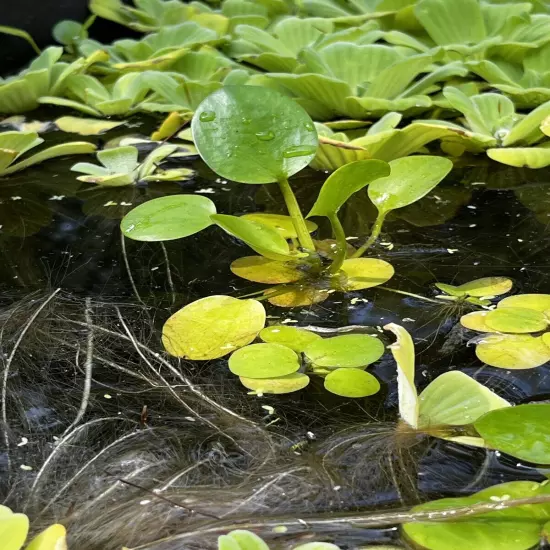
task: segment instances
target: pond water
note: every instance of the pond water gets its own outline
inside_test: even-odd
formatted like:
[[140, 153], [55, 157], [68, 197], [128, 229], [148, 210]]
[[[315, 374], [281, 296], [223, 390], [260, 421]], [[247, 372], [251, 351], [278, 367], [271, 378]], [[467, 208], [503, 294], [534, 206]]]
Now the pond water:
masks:
[[[167, 194], [196, 193], [215, 200], [219, 213], [241, 214], [251, 211], [285, 212], [277, 186], [242, 185], [217, 178], [195, 156], [178, 162], [197, 171], [190, 181], [111, 189], [80, 184], [69, 170], [74, 159], [53, 160], [0, 181], [0, 312], [2, 352], [10, 363], [7, 409], [9, 452], [0, 453], [2, 501], [36, 519], [35, 528], [62, 519], [74, 537], [73, 548], [120, 548], [123, 544], [151, 548], [207, 548], [211, 541], [183, 540], [152, 544], [143, 533], [156, 531], [156, 538], [170, 537], [184, 521], [191, 527], [226, 515], [334, 513], [359, 509], [392, 509], [447, 495], [467, 494], [494, 484], [517, 479], [543, 480], [541, 470], [507, 456], [429, 438], [402, 441], [393, 430], [397, 417], [396, 366], [388, 353], [370, 369], [384, 385], [379, 395], [354, 401], [329, 394], [316, 382], [303, 391], [283, 396], [249, 396], [221, 359], [204, 363], [174, 360], [164, 355], [159, 331], [169, 315], [192, 300], [214, 294], [246, 295], [262, 288], [231, 275], [229, 262], [247, 253], [246, 245], [213, 228], [186, 239], [159, 244], [120, 240], [120, 218], [139, 203]], [[548, 172], [507, 168], [501, 165], [464, 163], [420, 203], [395, 212], [371, 254], [390, 261], [397, 272], [388, 287], [433, 298], [435, 281], [459, 284], [479, 277], [503, 275], [514, 279], [514, 292], [550, 292], [548, 249], [550, 245], [550, 177]], [[401, 323], [413, 336], [417, 351], [417, 386], [423, 388], [442, 372], [458, 368], [514, 403], [550, 398], [549, 368], [509, 371], [481, 365], [457, 320], [464, 311], [377, 288], [332, 296], [323, 304], [287, 310], [267, 305], [268, 321], [327, 330], [353, 326], [379, 327], [389, 322]], [[340, 214], [347, 234], [363, 238], [375, 216], [366, 194], [357, 193]], [[336, 530], [322, 535], [344, 548], [400, 540], [394, 527], [380, 530]], [[290, 182], [304, 211], [310, 208], [326, 174], [307, 170]], [[132, 132], [147, 135], [156, 121], [138, 119], [101, 140]], [[90, 396], [83, 411], [81, 430], [72, 425], [81, 409], [88, 365], [93, 365]], [[53, 142], [68, 139], [59, 131], [44, 136]], [[330, 228], [321, 224], [317, 235], [329, 239]]]

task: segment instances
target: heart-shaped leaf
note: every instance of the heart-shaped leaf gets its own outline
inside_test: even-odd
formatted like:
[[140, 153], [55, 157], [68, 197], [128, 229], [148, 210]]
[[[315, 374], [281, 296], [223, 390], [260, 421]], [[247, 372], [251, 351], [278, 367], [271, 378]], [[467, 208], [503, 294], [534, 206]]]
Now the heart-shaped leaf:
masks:
[[359, 334], [349, 334], [318, 340], [310, 344], [304, 349], [304, 353], [308, 359], [318, 367], [341, 368], [356, 368], [366, 366], [378, 360], [384, 354], [384, 346], [380, 340], [374, 336]]
[[527, 461], [540, 464], [550, 464], [550, 440], [548, 436], [548, 420], [550, 413], [550, 404], [542, 403], [529, 404], [492, 411], [475, 422], [474, 427], [490, 447]]
[[229, 368], [233, 374], [247, 378], [259, 379], [280, 377], [296, 372], [300, 367], [300, 362], [297, 354], [291, 349], [283, 345], [274, 343], [260, 343], [243, 347], [232, 354], [229, 360]]
[[263, 224], [240, 217], [229, 215], [216, 214], [211, 216], [211, 220], [223, 229], [228, 233], [242, 240], [254, 250], [265, 257], [275, 260], [289, 260], [291, 256], [290, 250], [287, 242], [277, 230]]
[[176, 195], [157, 198], [142, 204], [130, 211], [123, 219], [121, 223], [121, 229], [125, 236], [134, 240], [145, 241], [162, 241], [178, 239], [192, 235], [212, 225], [211, 216], [217, 212], [214, 203], [206, 197], [199, 195]]
[[489, 334], [482, 339], [476, 346], [476, 355], [480, 360], [489, 365], [496, 367], [508, 369], [525, 369], [538, 367], [550, 361], [550, 348], [545, 345], [542, 338], [526, 334]]
[[296, 282], [302, 279], [306, 276], [306, 272], [300, 269], [300, 264], [294, 262], [274, 260], [260, 256], [249, 256], [236, 259], [230, 266], [231, 271], [236, 275], [244, 279], [255, 282], [270, 284], [279, 284]]
[[357, 398], [367, 397], [376, 393], [380, 390], [380, 383], [373, 375], [357, 368], [339, 368], [326, 375], [324, 382], [324, 387], [330, 392], [344, 397]]
[[162, 340], [165, 348], [173, 356], [199, 360], [214, 359], [228, 354], [235, 350], [252, 342], [265, 324], [265, 310], [262, 304], [255, 300], [242, 300], [226, 296], [216, 295], [200, 299], [186, 306], [171, 316], [164, 325], [162, 333]]
[[353, 194], [366, 186], [376, 179], [390, 175], [390, 166], [386, 162], [378, 160], [360, 160], [343, 166], [331, 174], [327, 179], [323, 185], [316, 201], [307, 217], [314, 216], [330, 216], [338, 212], [342, 206]]
[[222, 177], [244, 183], [260, 184], [273, 182], [288, 178], [309, 164], [315, 155], [318, 143], [317, 134], [313, 123], [306, 111], [291, 99], [271, 89], [255, 86], [227, 86], [208, 96], [199, 106], [192, 120], [192, 127], [194, 142], [200, 154], [209, 167]]
[[358, 290], [374, 287], [386, 283], [394, 274], [394, 268], [389, 263], [379, 259], [371, 258], [352, 258], [344, 261], [341, 268], [348, 278], [345, 284], [345, 290], [349, 291]]
[[322, 339], [319, 335], [309, 331], [295, 327], [284, 325], [274, 325], [263, 329], [259, 335], [262, 340], [267, 343], [277, 343], [288, 347], [298, 353], [301, 353], [309, 344]]
[[504, 307], [488, 312], [484, 319], [485, 324], [491, 329], [496, 332], [513, 333], [519, 334], [526, 333], [538, 332], [546, 329], [548, 325], [547, 317], [544, 313], [531, 309], [515, 307]]
[[433, 156], [413, 156], [394, 160], [389, 163], [391, 171], [389, 176], [375, 180], [368, 186], [368, 195], [377, 208], [380, 214], [384, 215], [389, 211], [409, 205], [423, 197], [433, 189], [452, 169], [452, 162], [446, 158]]

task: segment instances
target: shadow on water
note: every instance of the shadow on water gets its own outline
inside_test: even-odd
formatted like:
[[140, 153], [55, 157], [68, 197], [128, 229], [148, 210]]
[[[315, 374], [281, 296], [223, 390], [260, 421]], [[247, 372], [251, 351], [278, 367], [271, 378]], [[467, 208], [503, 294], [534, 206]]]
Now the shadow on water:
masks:
[[[123, 545], [150, 549], [205, 548], [215, 540], [193, 535], [196, 528], [220, 518], [226, 520], [252, 514], [291, 515], [391, 508], [445, 495], [465, 494], [499, 482], [517, 479], [543, 479], [536, 469], [505, 456], [427, 438], [404, 436], [396, 430], [397, 405], [395, 365], [387, 354], [372, 370], [386, 388], [375, 397], [352, 401], [327, 394], [317, 382], [296, 395], [249, 397], [221, 360], [200, 363], [170, 359], [163, 351], [158, 334], [167, 316], [190, 301], [212, 294], [244, 295], [261, 289], [230, 274], [228, 263], [248, 252], [245, 245], [213, 228], [183, 240], [161, 243], [122, 242], [118, 225], [122, 216], [141, 202], [166, 194], [195, 193], [213, 198], [220, 213], [240, 214], [254, 210], [283, 212], [277, 186], [247, 186], [215, 178], [197, 159], [186, 159], [197, 175], [188, 182], [110, 189], [80, 185], [69, 170], [71, 159], [47, 163], [0, 182], [0, 342], [4, 372], [1, 497], [11, 508], [28, 512], [36, 529], [56, 519], [68, 525], [73, 548], [118, 550]], [[435, 295], [433, 282], [458, 283], [485, 276], [502, 275], [513, 278], [516, 292], [550, 292], [547, 251], [550, 244], [550, 178], [547, 171], [516, 170], [489, 164], [456, 168], [447, 182], [417, 204], [395, 212], [373, 254], [391, 262], [397, 270], [391, 287], [428, 296]], [[421, 389], [442, 372], [459, 368], [515, 403], [550, 396], [548, 367], [514, 372], [482, 366], [467, 343], [468, 337], [457, 324], [460, 311], [377, 289], [334, 296], [320, 305], [289, 310], [268, 306], [269, 321], [332, 328], [353, 325], [380, 326], [389, 322], [402, 323], [413, 335], [418, 353], [417, 384]], [[358, 193], [341, 213], [347, 234], [363, 238], [374, 216], [367, 195]], [[347, 549], [359, 544], [397, 541], [398, 533], [393, 529], [324, 532], [324, 536]], [[310, 171], [291, 182], [305, 211], [311, 206], [324, 175]], [[319, 237], [330, 238], [329, 228], [321, 224]], [[300, 534], [287, 538], [294, 544], [302, 539]]]

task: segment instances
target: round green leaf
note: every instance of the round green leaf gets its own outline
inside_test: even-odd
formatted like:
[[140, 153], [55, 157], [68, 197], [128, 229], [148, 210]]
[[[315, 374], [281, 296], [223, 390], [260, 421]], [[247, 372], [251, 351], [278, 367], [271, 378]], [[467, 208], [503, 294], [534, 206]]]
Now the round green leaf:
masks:
[[0, 539], [2, 542], [2, 550], [21, 550], [26, 539], [29, 527], [29, 522], [28, 517], [24, 514], [13, 514], [10, 509], [4, 506], [0, 506]]
[[198, 300], [186, 306], [171, 316], [164, 325], [162, 332], [162, 339], [165, 349], [173, 356], [199, 360], [206, 360], [221, 357], [253, 341], [265, 324], [265, 310], [262, 304], [255, 300], [243, 300], [227, 296], [215, 295]]
[[511, 333], [528, 333], [541, 331], [546, 329], [548, 325], [547, 319], [544, 313], [531, 309], [516, 307], [503, 307], [488, 312], [484, 319], [486, 325], [491, 329], [498, 332]]
[[429, 384], [419, 397], [419, 428], [441, 425], [465, 425], [470, 424], [489, 411], [510, 406], [508, 402], [469, 376], [459, 371], [450, 371], [439, 376]]
[[451, 171], [453, 165], [450, 160], [442, 157], [418, 155], [396, 159], [389, 163], [391, 170], [390, 175], [376, 180], [369, 185], [368, 190], [369, 197], [381, 213], [386, 213], [397, 208], [401, 208], [413, 203], [426, 195]]
[[374, 287], [386, 283], [394, 274], [394, 269], [392, 265], [383, 260], [372, 258], [354, 258], [343, 261], [342, 269], [348, 278], [345, 284], [345, 290], [349, 291], [358, 290]]
[[380, 389], [380, 382], [372, 375], [362, 370], [354, 368], [339, 368], [326, 375], [324, 382], [324, 388], [333, 393], [345, 397], [356, 398], [360, 398], [376, 394]]
[[197, 149], [208, 166], [222, 177], [243, 183], [260, 184], [273, 182], [289, 177], [308, 165], [315, 155], [318, 144], [317, 134], [313, 122], [304, 109], [291, 99], [272, 89], [255, 86], [226, 86], [207, 97], [198, 107], [192, 121], [193, 138]]
[[264, 225], [257, 222], [230, 215], [215, 214], [211, 216], [211, 220], [223, 229], [228, 233], [242, 240], [258, 253], [271, 259], [278, 260], [288, 260], [291, 255], [287, 241], [282, 237], [278, 231], [269, 226]]
[[492, 411], [475, 422], [474, 426], [476, 430], [490, 447], [506, 453], [523, 460], [539, 464], [550, 464], [550, 438], [548, 434], [548, 423], [550, 416], [550, 404], [540, 403], [534, 403]]
[[240, 377], [241, 383], [247, 388], [261, 394], [284, 394], [298, 391], [306, 387], [310, 383], [310, 379], [306, 374], [296, 372], [288, 375], [274, 378], [259, 379]]
[[275, 325], [263, 329], [259, 335], [264, 342], [271, 343], [277, 343], [288, 347], [298, 353], [301, 353], [309, 344], [322, 339], [319, 335], [309, 331], [295, 327], [284, 325]]
[[368, 159], [370, 160], [361, 160], [344, 165], [330, 175], [325, 182], [314, 205], [307, 216], [329, 216], [336, 213], [342, 206], [353, 194], [366, 186], [376, 179], [390, 175], [390, 166], [385, 161]]
[[244, 279], [256, 282], [271, 284], [278, 284], [295, 282], [305, 277], [305, 272], [299, 269], [299, 264], [295, 262], [285, 262], [278, 260], [273, 260], [259, 256], [249, 256], [236, 259], [230, 266], [231, 271], [236, 275]]
[[178, 239], [192, 235], [212, 225], [211, 215], [216, 213], [215, 205], [210, 199], [199, 195], [176, 195], [174, 196], [167, 196], [151, 200], [138, 206], [129, 212], [123, 219], [121, 223], [121, 229], [126, 237], [139, 241], [162, 241]]
[[269, 550], [268, 546], [258, 535], [246, 530], [235, 530], [225, 535], [223, 535], [218, 538], [218, 550]]
[[[271, 227], [279, 232], [284, 239], [290, 239], [298, 237], [291, 217], [283, 215], [266, 213], [252, 213], [250, 214], [246, 214], [240, 217], [242, 218], [254, 221]], [[310, 233], [317, 229], [317, 225], [307, 219], [306, 226]]]
[[[456, 521], [407, 523], [403, 527], [404, 534], [419, 547], [428, 550], [458, 550], [462, 549], [483, 550], [527, 550], [538, 544], [542, 525], [545, 521], [536, 513], [541, 507], [531, 506], [521, 506], [474, 516]], [[474, 504], [518, 498], [528, 498], [540, 494], [540, 484], [528, 481], [521, 481], [492, 486], [469, 497], [455, 498], [447, 498], [429, 502], [413, 508], [412, 512], [425, 511], [437, 511], [470, 506]], [[504, 409], [490, 414], [498, 414], [514, 409]]]
[[476, 355], [480, 360], [489, 365], [496, 367], [510, 369], [524, 369], [538, 367], [550, 361], [550, 348], [545, 345], [542, 338], [524, 334], [488, 334], [476, 347]]
[[30, 542], [26, 548], [26, 550], [62, 550], [67, 548], [66, 541], [66, 528], [60, 524], [54, 524], [40, 533]]
[[435, 286], [450, 295], [458, 297], [467, 296], [479, 297], [480, 298], [496, 296], [507, 293], [512, 289], [513, 283], [510, 279], [503, 277], [487, 277], [474, 280], [457, 286], [438, 283]]
[[368, 365], [378, 360], [384, 354], [384, 345], [379, 339], [373, 336], [360, 334], [348, 334], [319, 340], [312, 343], [305, 348], [304, 352], [308, 359], [317, 366], [321, 367], [344, 368], [356, 368]]
[[283, 376], [296, 372], [300, 367], [299, 359], [296, 353], [292, 350], [284, 345], [272, 343], [263, 343], [259, 344], [253, 344], [242, 348], [233, 353], [229, 360], [229, 368], [233, 374], [247, 378], [259, 379], [272, 378]]
[[498, 308], [505, 308], [509, 307], [530, 309], [542, 312], [550, 310], [550, 294], [520, 294], [518, 295], [512, 296], [505, 298], [498, 303]]

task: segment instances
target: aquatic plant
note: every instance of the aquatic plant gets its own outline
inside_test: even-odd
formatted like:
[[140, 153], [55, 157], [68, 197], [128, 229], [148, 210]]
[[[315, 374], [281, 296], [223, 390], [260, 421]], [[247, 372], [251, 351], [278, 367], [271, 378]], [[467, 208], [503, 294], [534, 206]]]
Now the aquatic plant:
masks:
[[0, 80], [0, 112], [7, 113], [22, 113], [38, 108], [40, 99], [44, 96], [55, 96], [63, 93], [70, 77], [86, 70], [95, 63], [106, 60], [107, 55], [104, 51], [98, 50], [87, 58], [81, 57], [70, 63], [59, 61], [64, 49], [60, 47], [49, 47], [42, 52], [29, 66], [26, 70], [15, 76]]
[[0, 176], [5, 176], [24, 169], [52, 158], [69, 155], [78, 154], [88, 154], [93, 152], [97, 149], [94, 144], [86, 142], [70, 142], [52, 146], [42, 150], [39, 152], [21, 159], [24, 154], [43, 143], [44, 139], [40, 138], [36, 132], [24, 131], [20, 132], [16, 131], [0, 132]]
[[[234, 530], [225, 535], [218, 537], [218, 550], [269, 550], [269, 546], [257, 535], [250, 531], [242, 530]], [[311, 542], [303, 545], [295, 546], [293, 550], [340, 550], [339, 547], [333, 544], [321, 542]]]
[[479, 332], [484, 333], [481, 337], [475, 339], [477, 357], [485, 363], [495, 367], [510, 369], [523, 369], [532, 368], [542, 365], [550, 360], [550, 333], [546, 331], [550, 325], [546, 313], [550, 308], [550, 295], [542, 294], [520, 294], [505, 298], [498, 303], [496, 309], [489, 311], [472, 312], [461, 317], [460, 322], [465, 328]]
[[13, 513], [7, 506], [0, 506], [0, 532], [3, 550], [21, 550], [24, 546], [26, 550], [62, 550], [66, 549], [66, 530], [62, 525], [58, 524], [53, 525], [40, 533], [25, 545], [29, 529], [29, 519], [25, 514], [19, 513]]
[[457, 286], [448, 284], [438, 283], [434, 285], [445, 294], [438, 295], [437, 298], [454, 302], [458, 302], [462, 301], [480, 306], [489, 306], [493, 298], [507, 293], [512, 289], [513, 283], [511, 280], [505, 277], [484, 277], [486, 278], [477, 279]]
[[465, 126], [443, 121], [427, 120], [422, 123], [446, 128], [449, 132], [448, 137], [441, 138], [442, 148], [448, 153], [458, 156], [467, 151], [476, 153], [485, 152], [492, 159], [502, 163], [518, 167], [541, 168], [550, 164], [550, 150], [545, 143], [538, 143], [546, 137], [539, 127], [550, 114], [550, 102], [546, 102], [524, 116], [516, 113], [514, 103], [505, 96], [493, 93], [485, 93], [469, 97], [457, 88], [449, 86], [444, 89], [443, 94], [453, 108], [461, 112], [465, 119]]
[[96, 155], [102, 165], [97, 165], [89, 163], [78, 163], [70, 167], [72, 171], [86, 174], [76, 179], [88, 183], [94, 183], [101, 186], [115, 187], [131, 185], [139, 182], [180, 180], [188, 178], [194, 171], [184, 168], [170, 169], [166, 170], [159, 167], [160, 163], [179, 150], [177, 145], [164, 144], [151, 151], [142, 163], [138, 163], [138, 149], [131, 145], [116, 147], [99, 151]]

